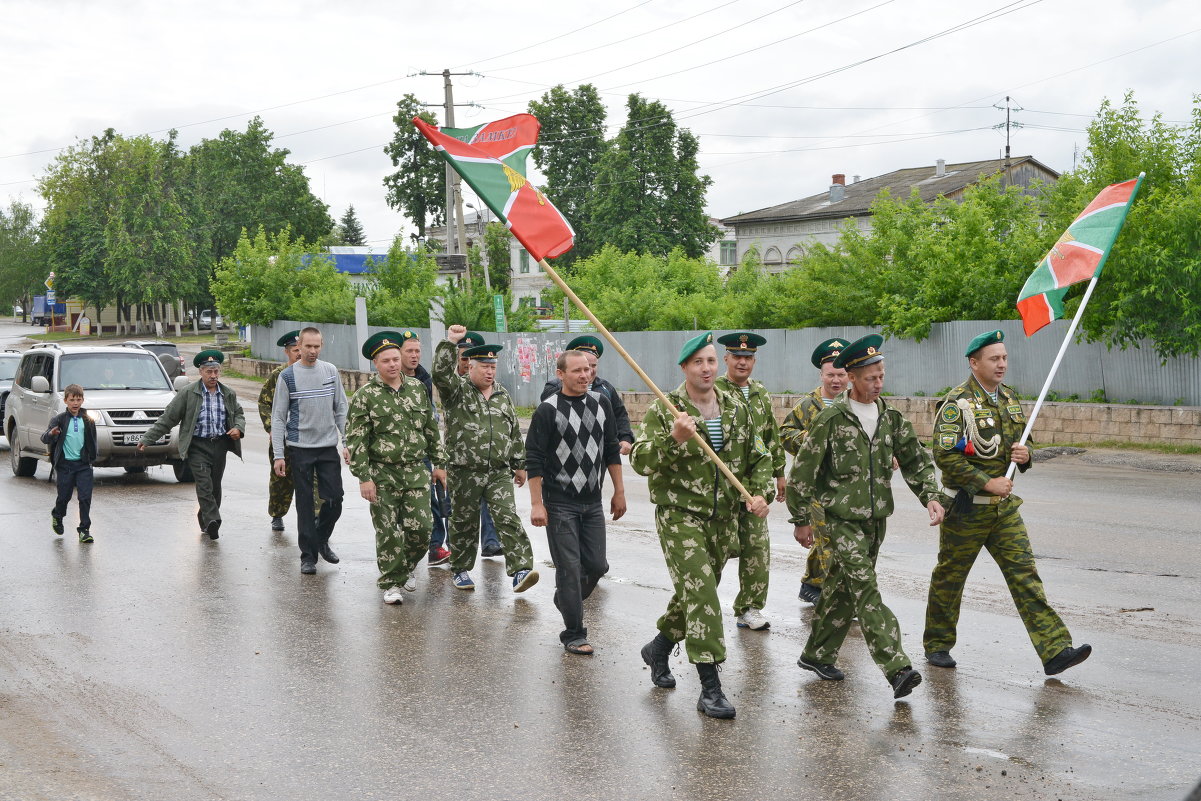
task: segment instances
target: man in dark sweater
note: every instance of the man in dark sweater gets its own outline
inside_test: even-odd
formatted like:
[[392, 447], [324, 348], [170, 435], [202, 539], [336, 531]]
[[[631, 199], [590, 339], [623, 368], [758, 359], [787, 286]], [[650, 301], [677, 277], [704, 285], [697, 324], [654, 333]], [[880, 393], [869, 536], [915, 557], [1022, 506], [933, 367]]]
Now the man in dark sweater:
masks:
[[526, 464], [532, 507], [531, 524], [546, 527], [556, 578], [555, 604], [563, 616], [565, 629], [559, 637], [568, 653], [592, 655], [583, 620], [583, 603], [608, 569], [605, 545], [605, 524], [601, 493], [606, 469], [611, 477], [614, 489], [610, 509], [614, 521], [625, 515], [626, 507], [615, 416], [607, 396], [588, 389], [593, 375], [585, 354], [571, 349], [559, 355], [556, 373], [562, 387], [544, 399], [534, 412], [526, 439]]
[[[620, 394], [612, 384], [597, 375], [598, 362], [604, 351], [604, 345], [600, 339], [591, 335], [582, 335], [572, 340], [567, 344], [566, 351], [575, 351], [585, 354], [589, 367], [589, 384], [587, 389], [600, 393], [608, 399], [613, 409], [620, 451], [622, 455], [628, 455], [632, 448], [634, 437], [628, 414]], [[558, 377], [545, 383], [540, 399], [544, 400], [560, 389], [562, 382]]]

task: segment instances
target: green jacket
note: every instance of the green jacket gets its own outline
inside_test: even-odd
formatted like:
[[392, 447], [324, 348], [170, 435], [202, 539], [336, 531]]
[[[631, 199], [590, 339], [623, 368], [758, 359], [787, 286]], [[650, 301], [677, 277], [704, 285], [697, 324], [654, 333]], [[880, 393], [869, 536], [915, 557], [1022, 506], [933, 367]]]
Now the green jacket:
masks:
[[265, 381], [258, 398], [258, 412], [265, 430], [269, 435], [272, 425], [272, 406], [276, 388], [280, 374], [286, 368], [288, 364], [281, 364], [271, 372]]
[[826, 407], [822, 397], [821, 386], [803, 397], [788, 414], [780, 427], [780, 435], [783, 448], [790, 454], [795, 456], [799, 450], [809, 426], [812, 422]]
[[869, 441], [858, 419], [850, 408], [848, 397], [845, 393], [814, 419], [794, 461], [788, 484], [787, 501], [793, 525], [811, 525], [810, 504], [815, 502], [824, 509], [827, 516], [847, 520], [886, 519], [894, 509], [891, 485], [893, 456], [897, 459], [906, 482], [924, 505], [941, 498], [935, 480], [931, 456], [918, 439], [910, 422], [896, 409], [878, 398], [879, 421], [875, 437]]
[[[675, 417], [656, 400], [649, 408], [642, 422], [639, 436], [631, 452], [631, 463], [636, 472], [647, 477], [651, 501], [656, 504], [680, 508], [693, 513], [710, 517], [733, 518], [743, 507], [741, 496], [709, 459], [694, 439], [680, 445], [670, 436]], [[772, 488], [772, 456], [752, 425], [748, 408], [740, 396], [734, 398], [722, 390], [717, 390], [723, 436], [723, 449], [717, 453], [751, 494], [767, 497]], [[704, 432], [704, 425], [696, 408], [687, 396], [686, 387], [682, 384], [667, 396], [675, 407], [686, 411], [698, 421], [698, 430]]]
[[[1010, 446], [1019, 441], [1026, 422], [1026, 417], [1013, 389], [1003, 384], [998, 387], [998, 400], [995, 404], [973, 376], [949, 392], [940, 406], [936, 418], [933, 439], [934, 460], [941, 472], [944, 485], [953, 493], [962, 488], [973, 495], [981, 494], [983, 486], [992, 478], [1004, 475], [1010, 462]], [[957, 403], [961, 399], [965, 400], [976, 423], [979, 438], [985, 441], [1000, 433], [1001, 441], [995, 456], [986, 458], [978, 454], [968, 455], [954, 446], [966, 435], [965, 413]], [[1029, 468], [1028, 464], [1018, 466], [1022, 472]]]
[[[152, 444], [168, 433], [175, 425], [179, 424], [178, 447], [180, 458], [186, 458], [201, 407], [203, 387], [201, 380], [197, 380], [178, 392], [152, 426], [144, 434], [141, 440], [142, 444]], [[219, 382], [218, 387], [222, 394], [228, 429], [236, 428], [245, 436], [245, 421], [243, 409], [234, 391], [226, 385]], [[232, 441], [232, 451], [241, 458], [241, 439]]]
[[510, 396], [499, 382], [495, 383], [490, 397], [486, 399], [466, 375], [457, 376], [458, 349], [454, 342], [442, 341], [436, 348], [432, 375], [445, 415], [447, 435], [445, 444], [446, 458], [449, 465], [482, 469], [497, 469], [524, 470], [525, 448], [516, 412]]
[[746, 402], [750, 411], [752, 423], [761, 436], [764, 444], [771, 455], [772, 461], [773, 477], [784, 477], [787, 458], [781, 441], [780, 428], [775, 419], [771, 395], [763, 383], [752, 378], [749, 383], [749, 393], [744, 397], [741, 389], [725, 375], [718, 377], [715, 383], [719, 389], [732, 393]]
[[430, 480], [430, 469], [426, 464], [427, 459], [435, 468], [443, 464], [443, 455], [439, 433], [432, 406], [423, 383], [415, 378], [404, 377], [401, 387], [395, 390], [382, 381], [377, 373], [349, 401], [346, 431], [347, 446], [350, 452], [350, 472], [361, 481], [373, 481], [378, 485], [401, 489], [414, 489], [428, 487]]

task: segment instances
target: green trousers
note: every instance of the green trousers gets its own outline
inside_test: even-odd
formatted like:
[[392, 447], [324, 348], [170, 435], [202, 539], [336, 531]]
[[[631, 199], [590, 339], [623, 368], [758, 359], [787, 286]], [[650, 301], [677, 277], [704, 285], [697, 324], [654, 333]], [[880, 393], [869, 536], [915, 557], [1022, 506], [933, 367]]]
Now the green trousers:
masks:
[[734, 603], [734, 614], [740, 615], [751, 608], [762, 610], [766, 606], [769, 582], [770, 556], [770, 542], [767, 520], [743, 510], [738, 515], [739, 562], [738, 567], [739, 591]]
[[1072, 643], [1071, 635], [1063, 621], [1048, 602], [1039, 576], [1025, 526], [1018, 509], [1021, 501], [1012, 498], [995, 505], [974, 505], [966, 513], [949, 516], [941, 526], [938, 558], [930, 583], [924, 640], [925, 652], [950, 651], [956, 644], [956, 631], [966, 579], [981, 549], [986, 549], [1000, 568], [1016, 607], [1036, 651], [1044, 663]]
[[674, 592], [666, 611], [657, 622], [658, 630], [672, 642], [684, 641], [688, 660], [693, 663], [719, 663], [725, 660], [724, 630], [717, 590], [724, 564], [739, 550], [737, 517], [709, 519], [675, 507], [656, 506], [656, 525], [669, 574], [673, 583]]
[[805, 658], [813, 662], [834, 664], [854, 618], [858, 617], [860, 629], [873, 659], [888, 678], [912, 663], [902, 649], [899, 625], [895, 616], [883, 602], [878, 588], [875, 564], [886, 531], [886, 520], [849, 521], [827, 516], [826, 523], [831, 553], [830, 570], [815, 609], [811, 633], [804, 649]]
[[819, 505], [813, 504], [810, 510], [814, 538], [814, 542], [809, 551], [806, 564], [806, 572], [802, 580], [805, 583], [820, 587], [829, 571], [831, 555], [823, 508]]
[[[272, 447], [268, 444], [268, 460], [271, 470], [269, 486], [268, 515], [273, 518], [286, 516], [291, 506], [294, 489], [292, 472], [289, 468], [283, 476], [277, 475], [274, 470], [274, 456]], [[285, 446], [285, 462], [291, 464], [287, 457], [287, 450]]]
[[[474, 566], [478, 554], [480, 522], [480, 500], [485, 499], [503, 549], [506, 572], [510, 576], [523, 569], [533, 569], [533, 556], [530, 541], [515, 508], [513, 474], [508, 469], [474, 469], [450, 465], [448, 469], [449, 492], [453, 498], [449, 535], [452, 569], [456, 572], [468, 570]], [[428, 549], [428, 530], [426, 544]]]
[[221, 523], [220, 507], [222, 498], [222, 483], [230, 441], [228, 437], [224, 436], [209, 441], [195, 436], [190, 442], [186, 459], [194, 479], [194, 485], [199, 507], [198, 520], [203, 530], [212, 522]]
[[402, 587], [428, 551], [429, 535], [432, 525], [432, 515], [428, 488], [402, 489], [377, 484], [377, 501], [369, 506], [375, 533], [377, 563], [380, 573], [377, 583], [380, 588]]

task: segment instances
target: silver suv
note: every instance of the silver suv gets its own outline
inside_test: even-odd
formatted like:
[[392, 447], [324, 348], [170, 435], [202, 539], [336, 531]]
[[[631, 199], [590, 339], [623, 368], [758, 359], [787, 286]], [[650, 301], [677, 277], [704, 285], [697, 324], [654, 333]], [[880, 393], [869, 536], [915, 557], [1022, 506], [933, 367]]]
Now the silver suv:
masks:
[[97, 467], [124, 467], [127, 472], [143, 472], [147, 466], [171, 464], [179, 481], [189, 480], [187, 466], [179, 458], [176, 429], [140, 454], [136, 448], [141, 436], [163, 412], [176, 391], [156, 355], [140, 348], [63, 346], [49, 343], [35, 346], [22, 355], [5, 408], [3, 427], [9, 442], [12, 471], [18, 476], [27, 477], [35, 475], [38, 459], [49, 461], [50, 455], [40, 438], [52, 418], [66, 409], [61, 392], [69, 384], [79, 384], [85, 390], [85, 405], [97, 427]]

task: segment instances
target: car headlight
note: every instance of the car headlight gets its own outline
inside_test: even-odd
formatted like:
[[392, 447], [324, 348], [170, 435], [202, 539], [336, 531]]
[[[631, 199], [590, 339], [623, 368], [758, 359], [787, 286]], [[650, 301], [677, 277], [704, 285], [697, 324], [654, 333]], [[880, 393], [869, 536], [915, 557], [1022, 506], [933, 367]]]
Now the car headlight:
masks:
[[88, 410], [86, 413], [87, 418], [96, 424], [103, 424], [103, 419], [101, 413], [97, 411], [92, 410]]

